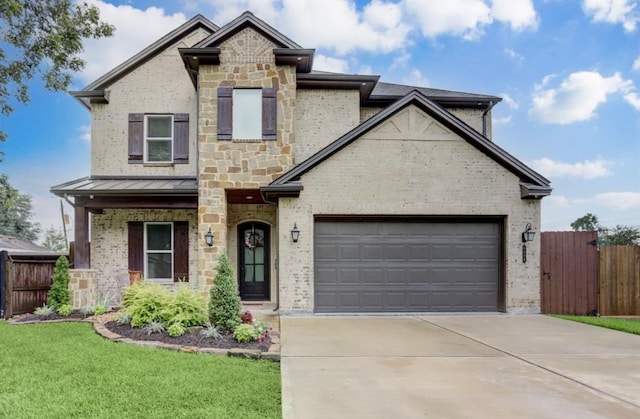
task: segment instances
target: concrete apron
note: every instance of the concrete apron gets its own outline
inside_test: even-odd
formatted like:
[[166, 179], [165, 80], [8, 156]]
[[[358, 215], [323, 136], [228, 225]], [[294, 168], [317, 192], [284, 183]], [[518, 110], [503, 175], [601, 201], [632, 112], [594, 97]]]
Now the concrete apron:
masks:
[[640, 417], [640, 337], [610, 330], [542, 316], [476, 315], [451, 316], [351, 317], [281, 317], [282, 349], [281, 355], [283, 418], [472, 418], [486, 417], [497, 418], [623, 418]]

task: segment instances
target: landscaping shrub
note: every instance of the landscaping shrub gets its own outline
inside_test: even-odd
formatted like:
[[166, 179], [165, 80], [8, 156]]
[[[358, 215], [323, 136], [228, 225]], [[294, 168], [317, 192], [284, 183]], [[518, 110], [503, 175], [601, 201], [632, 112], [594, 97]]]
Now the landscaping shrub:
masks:
[[68, 316], [71, 314], [72, 310], [72, 306], [69, 304], [65, 304], [57, 308], [57, 313], [62, 316]]
[[71, 304], [71, 296], [68, 288], [69, 278], [69, 267], [67, 259], [65, 256], [60, 256], [57, 260], [55, 266], [53, 276], [52, 275], [53, 282], [47, 296], [47, 305], [57, 310], [62, 306]]
[[153, 321], [165, 322], [166, 310], [172, 298], [170, 293], [158, 284], [143, 282], [144, 283], [135, 284], [125, 288], [123, 292], [123, 303], [124, 311], [131, 316], [131, 327], [141, 327], [146, 325]]
[[254, 325], [248, 324], [243, 323], [238, 325], [235, 329], [233, 333], [236, 340], [240, 343], [244, 343], [252, 341], [257, 338], [257, 334], [256, 329], [252, 326]]
[[50, 306], [44, 305], [41, 307], [39, 307], [34, 310], [34, 314], [45, 317], [51, 315], [55, 313], [55, 309]]
[[205, 299], [193, 289], [189, 289], [185, 284], [180, 284], [176, 294], [169, 302], [163, 313], [163, 318], [165, 318], [169, 326], [178, 323], [185, 327], [200, 326], [206, 325], [208, 320], [207, 307]]
[[223, 254], [220, 258], [216, 270], [216, 275], [214, 279], [214, 284], [210, 290], [209, 313], [209, 318], [212, 324], [230, 331], [235, 330], [236, 326], [240, 323], [240, 318], [241, 302], [236, 281], [228, 256]]
[[178, 323], [172, 323], [167, 329], [169, 336], [174, 337], [182, 336], [186, 331], [186, 329], [182, 324]]

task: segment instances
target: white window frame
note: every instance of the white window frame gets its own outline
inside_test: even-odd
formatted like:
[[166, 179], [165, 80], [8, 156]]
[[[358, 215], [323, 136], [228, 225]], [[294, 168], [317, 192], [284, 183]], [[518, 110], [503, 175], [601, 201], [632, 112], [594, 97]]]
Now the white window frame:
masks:
[[[173, 276], [174, 268], [174, 226], [173, 222], [144, 222], [144, 276], [145, 280], [161, 282], [173, 282], [174, 280]], [[171, 250], [148, 250], [147, 229], [148, 225], [170, 225], [171, 238], [170, 242]], [[153, 278], [149, 277], [148, 258], [149, 254], [171, 254], [171, 270], [170, 268], [171, 277], [167, 278]]]
[[[232, 128], [232, 138], [240, 140], [251, 140], [262, 139], [262, 88], [251, 88], [241, 89], [233, 89]], [[252, 121], [254, 125], [248, 129], [246, 125], [247, 120]], [[253, 112], [257, 112], [257, 115], [246, 115], [247, 110]], [[252, 100], [248, 104], [250, 108], [247, 109], [247, 100]], [[258, 103], [253, 103], [254, 99]], [[240, 112], [245, 110], [244, 114]]]
[[[175, 137], [174, 128], [174, 114], [145, 114], [144, 123], [144, 163], [173, 163], [173, 153]], [[165, 117], [170, 118], [170, 128], [171, 132], [170, 137], [150, 137], [148, 134], [148, 123], [149, 119], [155, 117]], [[170, 149], [170, 155], [168, 160], [148, 160], [148, 143], [151, 141], [166, 141], [169, 140], [171, 144]]]

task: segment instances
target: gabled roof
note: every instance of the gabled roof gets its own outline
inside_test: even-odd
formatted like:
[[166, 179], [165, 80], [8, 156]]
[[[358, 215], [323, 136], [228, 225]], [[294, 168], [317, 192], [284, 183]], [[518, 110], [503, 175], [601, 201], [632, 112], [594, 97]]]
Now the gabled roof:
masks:
[[520, 178], [521, 198], [540, 198], [551, 193], [550, 181], [520, 161], [500, 147], [468, 126], [462, 121], [435, 103], [418, 90], [413, 90], [401, 99], [325, 147], [299, 164], [266, 187], [262, 188], [266, 201], [281, 196], [279, 192], [281, 190], [291, 196], [292, 189], [302, 190], [301, 176], [320, 164], [407, 106], [414, 105], [423, 110], [446, 127], [454, 132], [470, 144]]
[[104, 88], [118, 80], [136, 68], [152, 58], [172, 44], [197, 29], [201, 28], [211, 33], [217, 31], [220, 27], [210, 21], [203, 16], [198, 14], [141, 51], [99, 78], [85, 87], [80, 91], [74, 91], [68, 92], [81, 102], [84, 106], [88, 108], [90, 103], [103, 103], [108, 102], [108, 97], [105, 96]]
[[19, 239], [15, 237], [0, 234], [0, 251], [6, 251], [10, 254], [34, 254], [61, 255], [61, 252], [57, 252], [42, 246]]

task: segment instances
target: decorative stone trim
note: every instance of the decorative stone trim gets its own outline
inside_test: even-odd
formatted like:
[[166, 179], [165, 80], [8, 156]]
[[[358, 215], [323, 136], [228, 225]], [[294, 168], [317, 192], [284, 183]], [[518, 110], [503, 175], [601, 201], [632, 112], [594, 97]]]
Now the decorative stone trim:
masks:
[[96, 281], [96, 270], [80, 269], [71, 269], [69, 272], [70, 278], [68, 287], [72, 295], [72, 301], [73, 309], [81, 309], [82, 307], [93, 306], [95, 303]]

